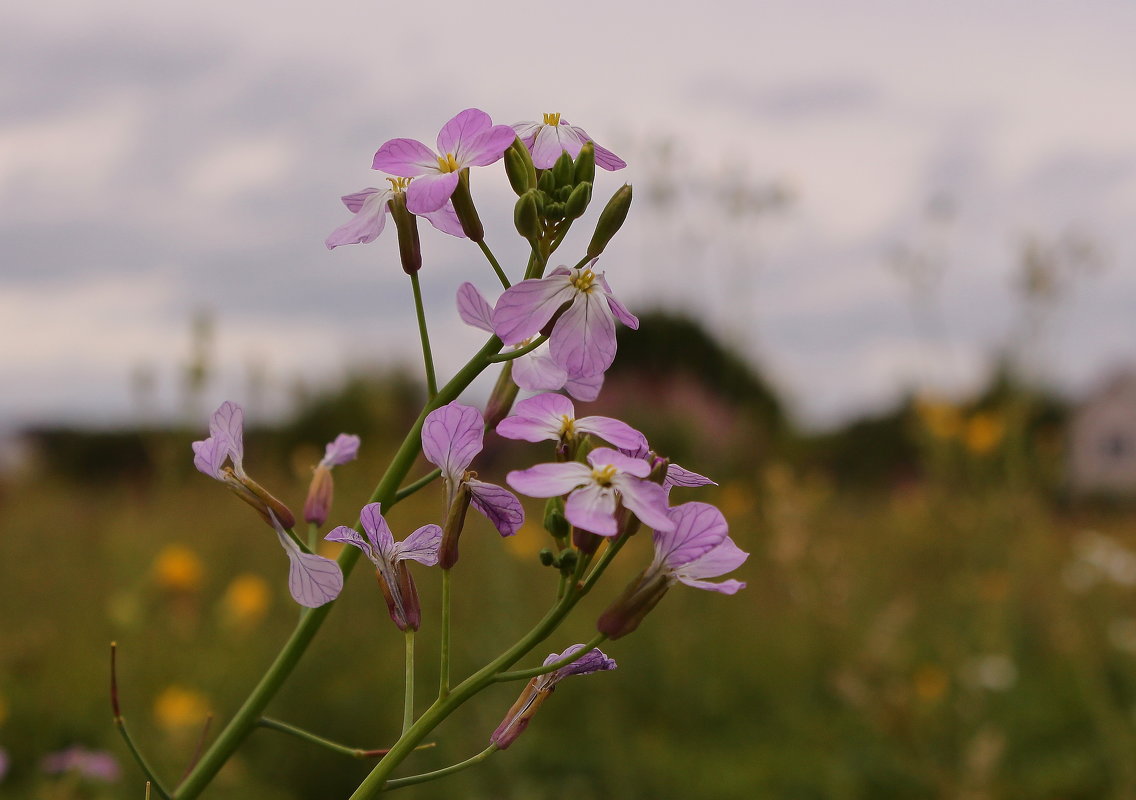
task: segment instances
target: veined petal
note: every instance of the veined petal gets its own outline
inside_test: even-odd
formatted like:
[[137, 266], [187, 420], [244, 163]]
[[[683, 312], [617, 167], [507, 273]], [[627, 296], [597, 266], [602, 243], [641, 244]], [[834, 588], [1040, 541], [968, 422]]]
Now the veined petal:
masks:
[[380, 564], [380, 554], [370, 541], [353, 529], [346, 526], [337, 526], [323, 538], [329, 541], [352, 545], [360, 549], [363, 553], [377, 568]]
[[455, 172], [447, 173], [436, 172], [432, 174], [425, 174], [412, 181], [406, 191], [406, 199], [407, 209], [412, 213], [418, 215], [425, 215], [440, 210], [452, 196], [459, 179], [459, 173]]
[[388, 141], [381, 146], [374, 156], [372, 168], [402, 177], [412, 177], [439, 172], [437, 154], [420, 141], [407, 138], [396, 138]]
[[672, 463], [668, 465], [665, 479], [663, 484], [664, 488], [669, 488], [673, 486], [690, 487], [695, 487], [707, 485], [717, 485], [717, 483], [707, 477], [686, 469], [676, 464]]
[[360, 512], [360, 521], [379, 559], [386, 561], [391, 561], [391, 552], [394, 546], [394, 537], [381, 512], [381, 503], [369, 503]]
[[594, 401], [598, 397], [603, 385], [604, 379], [603, 373], [598, 373], [594, 375], [577, 377], [568, 376], [562, 387], [574, 398], [586, 402]]
[[532, 352], [513, 360], [512, 365], [512, 378], [522, 390], [534, 392], [544, 392], [553, 391], [564, 387], [568, 378], [567, 373], [546, 354], [539, 352]]
[[639, 322], [637, 318], [627, 310], [625, 306], [615, 298], [604, 274], [602, 272], [598, 277], [601, 284], [607, 297], [608, 305], [615, 317], [627, 327], [633, 330], [637, 330], [639, 326]]
[[[610, 670], [617, 668], [617, 663], [597, 648], [594, 648], [587, 653], [563, 667], [549, 674], [549, 685], [553, 685], [568, 676], [589, 674], [598, 671]], [[579, 653], [585, 645], [577, 644], [569, 647], [561, 654], [550, 654], [542, 664], [547, 666], [566, 657]]]
[[567, 152], [574, 159], [578, 156], [584, 142], [568, 125], [543, 125], [537, 133], [535, 140], [531, 149], [534, 166], [541, 169], [551, 168], [563, 153]]
[[440, 154], [453, 154], [460, 162], [459, 151], [464, 141], [468, 142], [492, 126], [490, 115], [480, 109], [472, 108], [467, 108], [456, 115], [444, 124], [437, 138], [438, 150]]
[[332, 231], [325, 240], [326, 247], [331, 250], [338, 246], [354, 244], [367, 244], [376, 239], [384, 229], [388, 207], [386, 201], [378, 202], [373, 197], [368, 200], [369, 206], [364, 206], [363, 210], [356, 214], [347, 222]]
[[435, 410], [428, 415], [422, 427], [423, 454], [432, 463], [441, 468], [448, 481], [455, 487], [460, 482], [466, 469], [483, 446], [484, 420], [480, 412], [475, 408], [452, 402]]
[[633, 512], [643, 524], [655, 530], [666, 530], [672, 528], [674, 525], [667, 513], [668, 493], [658, 484], [618, 473], [613, 479], [613, 486], [619, 490], [624, 506]]
[[512, 127], [516, 135], [529, 150], [531, 156], [531, 149], [536, 136], [543, 124], [542, 122], [529, 121], [512, 124]]
[[512, 471], [507, 474], [506, 481], [513, 489], [531, 497], [544, 498], [566, 494], [577, 487], [591, 482], [591, 469], [585, 465], [577, 462], [539, 464], [526, 470]]
[[526, 399], [515, 404], [512, 414], [497, 425], [497, 433], [506, 438], [537, 442], [547, 440], [556, 441], [560, 439], [566, 419], [570, 421], [574, 419], [575, 413], [571, 401], [562, 395], [547, 393]]
[[564, 515], [574, 526], [601, 536], [613, 536], [619, 531], [614, 515], [617, 503], [614, 491], [610, 488], [601, 486], [593, 482], [572, 491], [565, 503]]
[[469, 282], [463, 282], [459, 287], [457, 294], [457, 307], [460, 317], [466, 324], [493, 334], [492, 317], [492, 308], [473, 284]]
[[517, 496], [500, 486], [471, 478], [466, 482], [471, 494], [471, 504], [481, 513], [486, 516], [502, 536], [511, 536], [519, 530], [525, 519], [523, 508]]
[[717, 582], [693, 579], [679, 575], [675, 578], [685, 585], [695, 588], [714, 591], [729, 595], [733, 595], [742, 589], [746, 587], [746, 583], [735, 579], [731, 579], [721, 582]]
[[512, 286], [502, 294], [498, 300], [493, 313], [494, 332], [507, 344], [516, 344], [540, 331], [549, 321], [560, 307], [578, 294], [568, 274], [553, 274], [546, 278], [525, 280]]
[[227, 442], [215, 437], [211, 436], [204, 440], [193, 442], [191, 446], [194, 453], [194, 465], [201, 472], [217, 480], [223, 480], [221, 468], [229, 454], [229, 447]]
[[244, 477], [243, 460], [244, 451], [243, 446], [243, 409], [238, 405], [230, 401], [225, 401], [214, 413], [211, 418], [209, 427], [211, 437], [218, 440], [219, 444], [226, 447], [231, 458], [234, 471], [238, 476]]
[[289, 588], [293, 599], [302, 606], [313, 608], [321, 606], [335, 599], [341, 592], [343, 585], [343, 574], [337, 562], [317, 555], [304, 553], [291, 537], [278, 528], [277, 532], [278, 538], [290, 561]]
[[467, 238], [451, 202], [447, 202], [438, 210], [424, 213], [420, 215], [431, 223], [437, 229], [447, 234], [460, 238]]
[[673, 530], [656, 530], [654, 537], [655, 556], [654, 563], [675, 570], [685, 567], [718, 546], [727, 538], [728, 525], [720, 510], [709, 504], [698, 502], [688, 502], [672, 508], [667, 512], [673, 524]]
[[594, 292], [578, 294], [575, 300], [556, 322], [551, 333], [549, 343], [551, 356], [569, 375], [586, 376], [604, 372], [614, 360], [616, 352], [616, 340], [614, 318], [603, 297]]
[[[625, 162], [609, 150], [599, 145], [579, 126], [570, 125], [569, 127], [577, 137], [584, 141], [592, 141], [594, 148], [596, 165], [609, 171], [614, 171], [623, 168], [627, 166]], [[568, 124], [562, 120], [561, 124]]]
[[492, 164], [501, 159], [505, 150], [512, 144], [516, 137], [512, 128], [505, 125], [494, 126], [479, 134], [470, 141], [462, 143], [459, 154], [455, 155], [462, 167], [473, 166], [486, 166]]
[[384, 199], [389, 200], [392, 193], [389, 189], [385, 190], [369, 187], [358, 192], [342, 196], [341, 199], [345, 206], [353, 213], [358, 213], [369, 199], [373, 198], [377, 195], [387, 195]]
[[674, 570], [676, 576], [680, 579], [700, 580], [720, 576], [737, 568], [747, 560], [749, 554], [741, 550], [729, 536], [725, 536], [718, 544], [694, 560]]
[[357, 454], [362, 440], [356, 435], [341, 433], [330, 443], [325, 447], [325, 454], [320, 464], [329, 468], [342, 465], [357, 458]]
[[622, 421], [604, 416], [591, 416], [577, 419], [575, 423], [576, 430], [585, 433], [592, 433], [617, 448], [633, 450], [646, 445], [646, 438], [643, 434]]
[[413, 560], [428, 566], [435, 566], [438, 562], [438, 551], [443, 535], [442, 529], [437, 524], [428, 524], [419, 528], [406, 537], [404, 541], [396, 543], [392, 548], [391, 563], [406, 560]]

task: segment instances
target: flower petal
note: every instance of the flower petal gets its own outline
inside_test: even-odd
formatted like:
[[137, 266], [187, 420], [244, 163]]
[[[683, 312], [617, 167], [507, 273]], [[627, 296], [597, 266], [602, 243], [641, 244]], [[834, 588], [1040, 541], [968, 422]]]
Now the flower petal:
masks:
[[701, 580], [722, 575], [737, 568], [747, 560], [749, 554], [741, 550], [729, 536], [725, 536], [718, 544], [694, 560], [675, 570], [676, 576], [681, 580]]
[[[550, 685], [554, 685], [561, 680], [572, 675], [582, 675], [600, 671], [611, 670], [617, 668], [617, 663], [597, 648], [594, 648], [587, 653], [550, 674]], [[569, 646], [562, 654], [550, 654], [543, 662], [545, 666], [579, 652], [586, 645], [580, 644]]]
[[669, 509], [668, 515], [673, 524], [673, 530], [657, 530], [654, 536], [655, 564], [664, 564], [673, 571], [685, 567], [721, 544], [728, 534], [728, 525], [720, 510], [709, 504], [698, 502], [688, 502]]
[[668, 499], [666, 491], [658, 484], [652, 482], [623, 475], [616, 475], [613, 479], [613, 485], [619, 490], [624, 506], [633, 512], [643, 524], [657, 531], [670, 529], [674, 524], [668, 515]]
[[191, 446], [194, 453], [194, 466], [203, 473], [217, 480], [222, 480], [221, 468], [229, 454], [229, 447], [227, 441], [211, 436], [204, 440], [193, 442]]
[[604, 416], [590, 416], [575, 420], [575, 428], [580, 432], [594, 434], [615, 447], [623, 449], [636, 450], [646, 445], [646, 438], [643, 434], [622, 421]]
[[388, 201], [391, 194], [391, 190], [385, 190], [369, 187], [358, 192], [342, 196], [341, 199], [345, 206], [353, 213], [358, 213], [363, 207], [367, 201], [377, 195], [386, 194]]
[[538, 392], [554, 391], [564, 387], [568, 378], [567, 373], [546, 354], [536, 351], [517, 358], [512, 363], [512, 377], [517, 386], [525, 391]]
[[338, 526], [327, 534], [324, 538], [325, 540], [354, 546], [361, 550], [366, 557], [377, 567], [380, 565], [380, 555], [372, 543], [355, 530], [346, 526]]
[[707, 485], [718, 485], [716, 482], [704, 476], [684, 468], [679, 465], [672, 463], [667, 466], [667, 471], [663, 486], [668, 489], [674, 486], [689, 487], [695, 487]]
[[428, 524], [419, 528], [406, 537], [404, 541], [396, 543], [392, 549], [391, 562], [406, 560], [413, 560], [428, 566], [435, 566], [438, 562], [438, 551], [443, 535], [442, 529], [437, 524]]
[[[599, 145], [580, 126], [568, 125], [573, 133], [582, 141], [592, 141], [594, 147], [595, 159], [596, 165], [609, 171], [614, 171], [623, 168], [627, 166], [625, 162], [609, 150]], [[567, 124], [563, 119], [560, 124]]]
[[571, 493], [565, 503], [564, 516], [576, 527], [601, 536], [613, 536], [619, 531], [614, 514], [617, 503], [614, 491], [593, 482], [577, 489]]
[[394, 537], [381, 512], [381, 503], [369, 503], [360, 512], [360, 521], [379, 559], [387, 561], [391, 560], [391, 552], [394, 546]]
[[553, 274], [546, 278], [525, 280], [510, 287], [499, 298], [493, 312], [494, 332], [507, 344], [516, 344], [535, 334], [544, 327], [563, 304], [573, 299], [578, 294], [569, 276], [564, 274]]
[[357, 458], [357, 454], [361, 443], [360, 436], [342, 433], [337, 436], [335, 440], [326, 446], [324, 456], [320, 463], [324, 466], [329, 468], [342, 465]]
[[403, 177], [414, 177], [431, 173], [437, 173], [439, 169], [437, 155], [420, 141], [407, 138], [391, 139], [383, 144], [376, 153], [373, 160], [372, 168]]
[[574, 159], [577, 157], [584, 142], [568, 125], [543, 125], [538, 132], [531, 149], [534, 166], [541, 169], [551, 168], [565, 151]]
[[614, 360], [616, 352], [616, 340], [614, 318], [603, 297], [596, 292], [580, 294], [553, 326], [549, 343], [551, 357], [573, 377], [588, 376], [604, 372]]
[[290, 561], [289, 582], [290, 593], [295, 601], [301, 605], [312, 608], [321, 606], [337, 598], [343, 588], [343, 574], [337, 562], [317, 555], [304, 553], [292, 538], [281, 530], [277, 529], [278, 538]]
[[575, 413], [571, 401], [562, 395], [547, 393], [526, 399], [515, 404], [512, 415], [501, 421], [496, 428], [497, 433], [506, 438], [535, 442], [547, 440], [558, 441], [561, 436], [565, 420], [573, 420]]
[[243, 409], [238, 405], [230, 401], [225, 401], [214, 413], [211, 418], [209, 427], [211, 436], [227, 447], [233, 464], [234, 471], [240, 476], [244, 476], [243, 463]]
[[483, 446], [484, 420], [480, 412], [475, 408], [452, 402], [431, 412], [424, 422], [422, 429], [423, 454], [432, 463], [441, 468], [445, 477], [455, 488], [461, 480], [466, 469]]
[[476, 166], [486, 166], [494, 163], [502, 157], [504, 152], [515, 140], [515, 133], [511, 127], [504, 125], [494, 126], [474, 137], [471, 141], [463, 142], [459, 153], [454, 153], [461, 167]]
[[565, 381], [563, 387], [573, 398], [586, 402], [594, 401], [598, 397], [603, 385], [604, 379], [603, 373], [598, 373], [590, 376], [568, 377]]
[[526, 147], [531, 151], [536, 136], [543, 125], [541, 122], [529, 121], [512, 124], [512, 126], [517, 136]]
[[459, 172], [426, 174], [411, 182], [406, 192], [406, 202], [407, 208], [412, 214], [423, 215], [437, 211], [442, 208], [451, 197], [458, 183]]
[[471, 503], [481, 513], [486, 516], [502, 536], [511, 536], [519, 530], [524, 521], [525, 517], [522, 505], [515, 495], [502, 487], [470, 478], [466, 483], [471, 493]]
[[469, 282], [464, 282], [459, 287], [457, 294], [457, 308], [461, 319], [467, 324], [493, 334], [492, 317], [492, 308], [474, 285]]
[[342, 245], [369, 243], [377, 238], [385, 228], [386, 215], [389, 209], [386, 193], [370, 196], [351, 220], [335, 229], [325, 240], [325, 244], [329, 250]]
[[590, 464], [594, 467], [599, 467], [607, 465], [614, 466], [621, 472], [639, 478], [644, 478], [650, 474], [651, 466], [647, 461], [641, 458], [631, 457], [610, 448], [598, 447], [589, 452], [587, 457]]
[[426, 219], [437, 229], [447, 234], [460, 238], [466, 238], [464, 230], [451, 203], [447, 202], [438, 210], [421, 214]]
[[479, 109], [473, 108], [467, 108], [457, 114], [444, 125], [439, 133], [437, 138], [438, 150], [440, 154], [453, 154], [456, 158], [463, 142], [467, 143], [479, 134], [492, 127], [492, 122], [489, 114]]
[[528, 496], [542, 498], [566, 494], [577, 487], [591, 482], [591, 471], [586, 465], [577, 462], [539, 464], [525, 470], [512, 471], [507, 474], [506, 481], [513, 489]]

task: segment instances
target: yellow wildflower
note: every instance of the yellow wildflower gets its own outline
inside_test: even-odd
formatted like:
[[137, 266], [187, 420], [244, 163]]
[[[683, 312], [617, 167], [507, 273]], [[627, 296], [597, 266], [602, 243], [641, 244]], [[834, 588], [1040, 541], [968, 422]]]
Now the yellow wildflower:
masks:
[[164, 589], [176, 592], [193, 592], [199, 589], [203, 580], [204, 569], [200, 558], [190, 549], [182, 545], [174, 544], [167, 546], [160, 551], [153, 564], [152, 572], [155, 582]]
[[984, 455], [993, 451], [1003, 439], [1005, 426], [1000, 416], [990, 412], [979, 412], [971, 416], [966, 425], [964, 441], [968, 450], [975, 455]]
[[209, 702], [205, 696], [195, 690], [175, 685], [165, 688], [155, 701], [153, 712], [158, 725], [170, 732], [175, 732], [187, 728], [198, 728], [203, 725], [210, 712]]
[[264, 618], [271, 603], [271, 591], [267, 582], [260, 576], [250, 573], [240, 574], [230, 582], [221, 601], [223, 617], [228, 624], [243, 628], [253, 627]]

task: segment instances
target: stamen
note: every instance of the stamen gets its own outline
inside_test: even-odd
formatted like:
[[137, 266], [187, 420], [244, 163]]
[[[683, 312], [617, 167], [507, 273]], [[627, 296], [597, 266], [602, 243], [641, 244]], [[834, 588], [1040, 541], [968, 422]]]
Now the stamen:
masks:
[[571, 281], [572, 285], [580, 292], [588, 292], [592, 287], [596, 278], [596, 274], [590, 269], [584, 269]]
[[444, 157], [440, 156], [437, 159], [440, 171], [447, 173], [455, 172], [459, 170], [459, 165], [452, 153], [447, 153]]
[[404, 192], [412, 179], [405, 177], [387, 177], [386, 179], [391, 185], [392, 191], [399, 192]]
[[545, 125], [558, 125], [560, 121], [560, 113], [543, 113], [543, 120]]
[[560, 435], [562, 439], [572, 439], [575, 435], [575, 429], [574, 418], [570, 417], [567, 415], [561, 415], [561, 426]]
[[610, 486], [613, 478], [618, 471], [614, 465], [604, 465], [606, 466], [594, 468], [592, 472], [592, 476], [595, 481], [602, 486]]

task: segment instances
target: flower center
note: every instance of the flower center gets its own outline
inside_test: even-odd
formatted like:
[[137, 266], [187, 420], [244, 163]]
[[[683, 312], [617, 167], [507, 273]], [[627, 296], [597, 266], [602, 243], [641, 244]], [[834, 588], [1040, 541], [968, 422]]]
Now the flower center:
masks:
[[578, 273], [576, 277], [572, 278], [571, 283], [579, 292], [589, 292], [594, 284], [597, 275], [590, 269], [584, 269]]
[[613, 477], [617, 474], [618, 470], [614, 465], [603, 465], [605, 466], [593, 468], [592, 477], [599, 485], [606, 487], [611, 486]]
[[560, 113], [543, 113], [543, 120], [545, 125], [558, 125], [560, 121]]
[[561, 422], [560, 435], [562, 439], [570, 439], [575, 437], [575, 428], [574, 419], [566, 414], [561, 416]]
[[398, 177], [387, 177], [386, 179], [391, 185], [393, 192], [404, 192], [407, 188], [412, 178]]
[[458, 163], [452, 153], [447, 153], [444, 157], [440, 156], [437, 159], [440, 170], [445, 173], [450, 173], [458, 171], [460, 168]]

